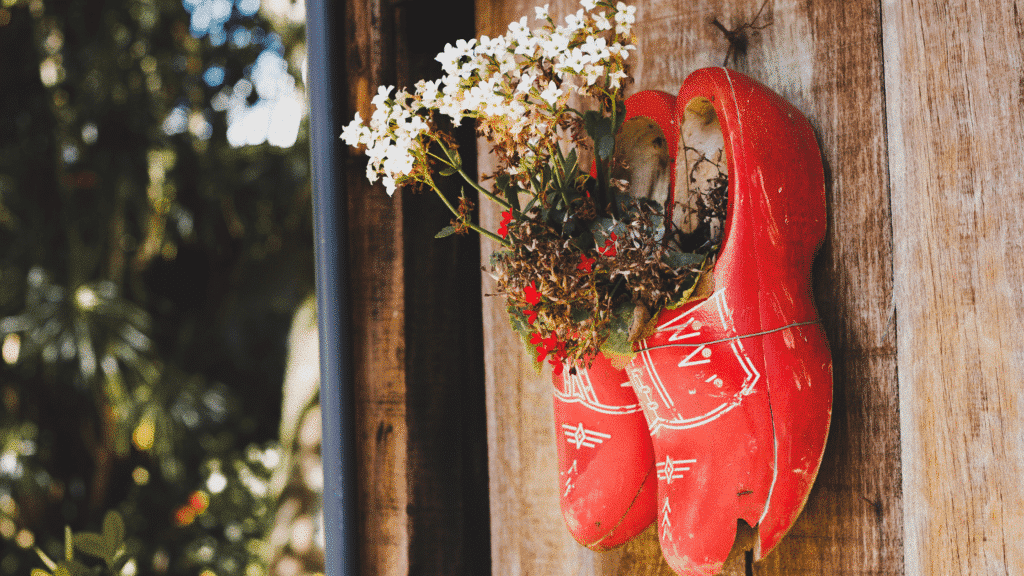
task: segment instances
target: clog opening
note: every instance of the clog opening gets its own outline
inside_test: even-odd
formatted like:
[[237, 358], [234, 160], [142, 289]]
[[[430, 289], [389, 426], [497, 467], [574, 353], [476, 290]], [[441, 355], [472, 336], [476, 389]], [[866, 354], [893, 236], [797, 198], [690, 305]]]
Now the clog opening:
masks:
[[675, 168], [678, 191], [673, 208], [673, 221], [680, 233], [680, 240], [683, 249], [694, 249], [707, 242], [714, 244], [720, 243], [725, 219], [728, 174], [723, 132], [713, 105], [706, 98], [695, 98], [687, 104], [680, 126], [681, 135]]
[[624, 123], [617, 137], [614, 155], [615, 159], [612, 178], [629, 183], [629, 194], [634, 197], [651, 199], [663, 206], [668, 201], [670, 190], [671, 160], [665, 135], [657, 123], [645, 117], [636, 117]]

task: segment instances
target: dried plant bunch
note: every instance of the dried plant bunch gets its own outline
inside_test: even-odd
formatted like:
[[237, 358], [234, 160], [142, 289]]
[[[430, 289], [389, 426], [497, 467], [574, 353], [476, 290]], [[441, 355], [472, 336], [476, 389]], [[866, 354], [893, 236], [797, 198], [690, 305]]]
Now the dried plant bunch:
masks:
[[[631, 343], [642, 335], [642, 330], [659, 309], [682, 303], [692, 290], [706, 262], [706, 254], [682, 253], [669, 249], [664, 241], [664, 218], [660, 206], [642, 199], [619, 196], [621, 218], [597, 218], [581, 227], [575, 236], [566, 236], [565, 228], [546, 222], [542, 210], [534, 209], [509, 227], [509, 236], [515, 240], [509, 249], [497, 252], [493, 258], [496, 279], [501, 290], [507, 297], [510, 316], [525, 340], [538, 348], [538, 363], [550, 354], [557, 359], [591, 359], [599, 350], [626, 355], [631, 354]], [[538, 346], [538, 339], [547, 344]]]
[[[341, 134], [348, 145], [367, 147], [367, 176], [372, 182], [380, 178], [390, 195], [401, 185], [431, 188], [452, 212], [453, 220], [437, 237], [473, 229], [500, 245], [492, 257], [492, 272], [507, 303], [511, 321], [539, 362], [548, 361], [560, 372], [565, 363], [588, 362], [600, 351], [630, 355], [631, 344], [660, 309], [683, 304], [716, 247], [710, 237], [690, 250], [696, 230], [683, 231], [666, 217], [667, 198], [647, 198], [648, 179], [640, 160], [623, 153], [617, 143], [626, 114], [623, 90], [631, 81], [626, 63], [634, 45], [635, 6], [583, 0], [580, 9], [557, 26], [544, 5], [534, 10], [541, 27], [530, 30], [527, 17], [512, 23], [503, 36], [456, 42], [438, 56], [445, 74], [439, 80], [418, 82], [412, 92], [382, 86], [371, 102], [374, 110], [367, 124], [357, 115]], [[461, 159], [451, 137], [438, 128], [438, 114], [457, 124], [472, 118], [498, 162], [489, 190], [463, 171]], [[435, 176], [461, 176], [481, 197], [499, 205], [503, 212], [499, 230], [487, 230], [471, 220], [472, 204], [467, 198], [447, 199], [435, 182]], [[706, 193], [679, 212], [696, 211], [698, 220], [717, 217], [719, 205], [704, 200]], [[633, 174], [641, 184], [632, 186]]]

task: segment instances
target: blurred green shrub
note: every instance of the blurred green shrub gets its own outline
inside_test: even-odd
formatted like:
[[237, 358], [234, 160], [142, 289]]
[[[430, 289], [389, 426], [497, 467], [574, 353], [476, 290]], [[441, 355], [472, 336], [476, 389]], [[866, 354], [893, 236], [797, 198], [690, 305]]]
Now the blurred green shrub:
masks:
[[115, 0], [111, 2], [0, 0], [0, 375], [0, 574], [218, 574], [262, 575], [263, 536], [272, 511], [267, 482], [280, 457], [275, 441], [290, 312], [313, 287], [307, 141], [300, 68], [304, 54], [301, 3], [242, 0]]

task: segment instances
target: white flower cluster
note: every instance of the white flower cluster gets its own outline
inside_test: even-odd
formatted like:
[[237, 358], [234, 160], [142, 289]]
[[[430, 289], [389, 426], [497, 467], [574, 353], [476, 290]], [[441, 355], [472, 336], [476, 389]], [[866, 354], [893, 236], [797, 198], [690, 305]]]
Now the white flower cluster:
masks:
[[425, 161], [426, 147], [429, 143], [429, 125], [426, 118], [419, 113], [424, 107], [420, 99], [404, 91], [398, 91], [393, 100], [389, 97], [394, 86], [381, 86], [371, 103], [374, 110], [368, 126], [364, 125], [358, 111], [353, 121], [342, 130], [341, 138], [350, 146], [365, 145], [369, 160], [366, 170], [366, 176], [371, 183], [377, 180], [378, 175], [383, 175], [383, 183], [389, 195], [393, 194], [397, 186], [416, 173], [417, 164]]
[[432, 137], [430, 114], [435, 111], [451, 117], [457, 125], [465, 117], [478, 119], [480, 132], [492, 142], [505, 171], [513, 176], [533, 173], [547, 162], [557, 145], [557, 128], [569, 129], [571, 111], [567, 103], [573, 89], [581, 95], [616, 100], [628, 75], [624, 67], [630, 51], [635, 49], [632, 31], [636, 8], [625, 4], [581, 0], [582, 9], [565, 17], [564, 25], [556, 26], [546, 6], [535, 8], [535, 17], [545, 23], [540, 29], [530, 30], [526, 16], [510, 24], [506, 35], [449, 44], [437, 57], [445, 75], [438, 81], [420, 81], [412, 94], [400, 91], [389, 100], [390, 87], [382, 87], [373, 101], [375, 111], [367, 127], [358, 116], [343, 130], [342, 137], [348, 145], [366, 145], [370, 161], [366, 170], [372, 183], [380, 173], [390, 194], [398, 183], [425, 177], [426, 147]]

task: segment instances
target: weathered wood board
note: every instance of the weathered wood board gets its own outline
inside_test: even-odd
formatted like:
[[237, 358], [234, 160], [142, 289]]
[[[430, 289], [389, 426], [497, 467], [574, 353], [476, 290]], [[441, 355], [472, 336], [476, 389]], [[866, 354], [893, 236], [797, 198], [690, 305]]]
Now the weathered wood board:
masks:
[[1024, 572], [1024, 427], [1021, 420], [1024, 347], [1022, 343], [1024, 308], [1024, 231], [1024, 179], [1020, 159], [1024, 146], [1024, 16], [1017, 2], [883, 2], [885, 70], [885, 94], [894, 238], [894, 299], [898, 322], [897, 351], [900, 385], [900, 417], [907, 572], [915, 574], [1018, 574]]
[[[753, 567], [756, 574], [903, 574], [903, 538], [899, 416], [893, 299], [892, 252], [884, 108], [881, 21], [878, 3], [777, 1], [766, 4], [754, 30], [748, 30], [748, 52], [729, 62], [729, 66], [752, 75], [787, 98], [810, 119], [819, 136], [826, 166], [829, 232], [815, 266], [815, 292], [835, 363], [835, 403], [832, 428], [821, 472], [803, 515], [777, 550]], [[501, 300], [485, 298], [485, 337], [487, 345], [493, 574], [672, 574], [661, 558], [653, 528], [616, 552], [592, 553], [574, 543], [562, 525], [558, 507], [549, 373], [537, 375], [516, 336], [508, 329]], [[634, 89], [660, 89], [674, 94], [688, 73], [703, 66], [721, 65], [729, 46], [721, 31], [709, 24], [714, 17], [731, 29], [754, 20], [761, 2], [650, 2], [638, 3]], [[533, 2], [477, 1], [478, 34], [500, 35], [509, 22], [532, 13]], [[559, 17], [577, 8], [574, 2], [551, 2], [551, 13]], [[726, 572], [744, 574], [743, 561], [728, 565]], [[481, 150], [481, 169], [486, 171], [487, 150]], [[493, 226], [498, 217], [492, 212], [483, 216]], [[493, 247], [484, 241], [484, 258]]]
[[[364, 177], [365, 157], [353, 154], [348, 164], [349, 278], [358, 443], [360, 570], [364, 576], [432, 575], [437, 576], [477, 575], [489, 571], [483, 359], [477, 276], [479, 255], [477, 239], [468, 237], [437, 241], [432, 237], [450, 218], [441, 203], [426, 195], [396, 194], [390, 198], [380, 186], [371, 186]], [[363, 118], [370, 118], [370, 100], [379, 85], [409, 85], [421, 76], [435, 74], [433, 57], [443, 48], [443, 37], [434, 32], [443, 20], [449, 35], [472, 36], [474, 27], [468, 9], [460, 21], [424, 6], [367, 0], [352, 0], [346, 3], [346, 77], [349, 85], [347, 119], [358, 110]]]
[[[1021, 423], [1024, 287], [1024, 173], [1018, 167], [1024, 147], [1024, 16], [1016, 2], [768, 0], [754, 29], [747, 28], [748, 50], [728, 63], [779, 92], [807, 116], [817, 132], [827, 172], [828, 233], [813, 270], [816, 300], [833, 354], [835, 380], [832, 428], [819, 477], [802, 516], [775, 552], [753, 566], [753, 574], [1024, 574], [1024, 427]], [[417, 198], [389, 198], [362, 183], [362, 163], [352, 162], [349, 179], [352, 298], [360, 450], [362, 569], [364, 575], [442, 574], [479, 576], [485, 563], [494, 575], [672, 575], [660, 556], [654, 529], [612, 553], [593, 553], [572, 541], [559, 515], [550, 372], [537, 373], [507, 319], [490, 277], [482, 274], [483, 323], [490, 503], [490, 558], [474, 564], [472, 547], [487, 540], [473, 531], [471, 516], [488, 513], [462, 492], [476, 453], [465, 444], [478, 428], [468, 419], [454, 427], [430, 419], [453, 414], [450, 381], [466, 377], [437, 375], [460, 355], [421, 341], [424, 323], [446, 323], [445, 313], [428, 310], [434, 297], [455, 308], [464, 294], [413, 292], [434, 270], [461, 275], [455, 260], [425, 269], [420, 261], [450, 258], [443, 248], [422, 248], [426, 224], [406, 221], [421, 215]], [[733, 29], [754, 19], [763, 0], [639, 1], [633, 90], [653, 88], [673, 93], [693, 69], [722, 63], [729, 45], [712, 18]], [[376, 85], [415, 80], [407, 66], [423, 37], [395, 32], [411, 3], [349, 0], [346, 30], [350, 106], [369, 116], [368, 104]], [[534, 0], [476, 0], [476, 34], [501, 34], [510, 21], [533, 14]], [[575, 1], [554, 0], [550, 11], [559, 18], [577, 8]], [[497, 227], [498, 214], [484, 202], [480, 219], [490, 229]], [[493, 245], [483, 240], [479, 260], [486, 266]], [[480, 149], [480, 172], [490, 171], [487, 149]], [[746, 574], [742, 557], [726, 573]], [[463, 473], [440, 470], [453, 461]]]
[[[353, 375], [355, 392], [358, 459], [358, 500], [361, 573], [365, 576], [400, 576], [408, 574], [407, 464], [406, 391], [405, 363], [401, 352], [404, 348], [405, 304], [402, 240], [402, 198], [389, 198], [367, 182], [363, 172], [364, 162], [354, 155], [347, 164], [348, 233]], [[369, 100], [376, 88], [394, 74], [392, 57], [379, 49], [384, 31], [379, 24], [381, 7], [379, 2], [347, 2], [345, 38], [351, 48], [345, 52], [348, 87], [349, 115], [359, 110], [364, 118], [369, 114]]]

